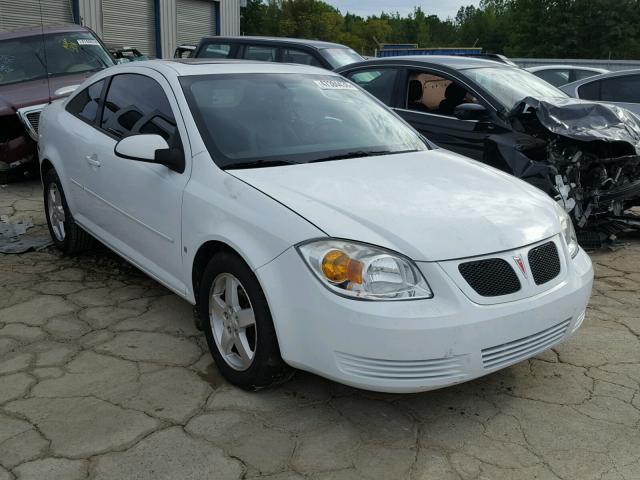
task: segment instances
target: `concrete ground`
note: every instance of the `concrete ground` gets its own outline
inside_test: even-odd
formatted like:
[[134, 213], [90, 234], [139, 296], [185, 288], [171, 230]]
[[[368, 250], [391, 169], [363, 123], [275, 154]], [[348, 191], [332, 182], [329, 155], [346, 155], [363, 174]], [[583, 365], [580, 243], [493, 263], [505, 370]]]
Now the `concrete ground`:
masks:
[[[261, 478], [274, 480], [297, 479], [575, 479], [632, 480], [640, 477], [640, 236], [627, 238], [624, 249], [593, 254], [598, 278], [586, 321], [577, 335], [554, 350], [484, 378], [452, 388], [416, 395], [390, 395], [362, 392], [301, 372], [285, 386], [257, 393], [244, 392], [223, 382], [212, 363], [202, 334], [195, 329], [189, 305], [103, 248], [79, 257], [65, 258], [53, 249], [19, 255], [0, 255], [0, 479], [214, 479]], [[32, 216], [41, 229], [44, 221], [39, 183], [27, 183], [0, 188], [0, 215]]]

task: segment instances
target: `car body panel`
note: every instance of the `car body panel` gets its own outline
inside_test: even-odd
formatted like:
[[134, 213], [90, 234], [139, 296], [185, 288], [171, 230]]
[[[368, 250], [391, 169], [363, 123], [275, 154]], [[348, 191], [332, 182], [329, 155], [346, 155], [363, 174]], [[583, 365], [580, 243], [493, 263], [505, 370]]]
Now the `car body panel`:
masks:
[[[535, 188], [495, 169], [443, 150], [434, 150], [426, 152], [408, 153], [305, 165], [228, 171], [294, 209], [333, 237], [353, 239], [399, 251], [417, 261], [435, 261], [473, 256], [516, 248], [550, 237], [559, 231], [558, 218], [550, 208], [552, 200]], [[536, 218], [535, 228], [521, 218]], [[468, 236], [468, 231], [475, 231], [473, 237]]]
[[[591, 77], [564, 85], [559, 88], [570, 96], [576, 98], [581, 98], [579, 88], [585, 85], [602, 80], [632, 75], [640, 75], [640, 69], [631, 69], [633, 70], [614, 71]], [[619, 106], [627, 109], [633, 112], [637, 115], [640, 115], [640, 103], [623, 102], [607, 100], [601, 100], [602, 102]]]

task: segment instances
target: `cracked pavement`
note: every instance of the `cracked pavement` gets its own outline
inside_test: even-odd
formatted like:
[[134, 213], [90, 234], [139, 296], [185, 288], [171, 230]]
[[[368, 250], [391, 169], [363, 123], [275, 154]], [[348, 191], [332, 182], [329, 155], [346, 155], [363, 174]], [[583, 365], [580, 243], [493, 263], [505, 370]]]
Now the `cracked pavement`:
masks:
[[[574, 337], [537, 357], [475, 381], [442, 390], [412, 395], [392, 395], [360, 391], [300, 371], [291, 382], [274, 389], [249, 394], [227, 384], [219, 375], [211, 359], [202, 333], [195, 329], [191, 306], [101, 246], [79, 257], [65, 257], [53, 249], [19, 255], [0, 255], [0, 480], [19, 479], [217, 479], [259, 478], [272, 480], [429, 479], [521, 479], [640, 480], [640, 235], [626, 237], [624, 248], [592, 254], [597, 278], [585, 323]], [[36, 232], [45, 230], [40, 183], [28, 182], [0, 187], [0, 215], [33, 218]]]

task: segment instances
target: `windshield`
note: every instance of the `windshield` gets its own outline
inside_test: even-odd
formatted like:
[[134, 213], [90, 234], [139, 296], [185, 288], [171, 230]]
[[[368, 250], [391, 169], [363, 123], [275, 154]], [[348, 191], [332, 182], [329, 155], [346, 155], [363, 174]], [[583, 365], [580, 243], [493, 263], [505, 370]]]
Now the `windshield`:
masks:
[[330, 75], [274, 74], [243, 74], [239, 75], [213, 75], [181, 77], [181, 83], [199, 130], [214, 161], [222, 168], [245, 168], [249, 166], [267, 166], [290, 163], [300, 163], [429, 149], [417, 133], [384, 107], [345, 79]]
[[528, 96], [539, 97], [567, 97], [565, 93], [543, 80], [528, 72], [517, 68], [506, 68], [484, 67], [483, 68], [467, 69], [464, 73], [471, 79], [481, 86], [490, 94], [500, 102], [505, 109], [510, 110], [518, 103]]
[[340, 67], [357, 62], [362, 61], [365, 59], [353, 50], [348, 48], [328, 48], [320, 50], [321, 54], [327, 59], [334, 69]]
[[[39, 35], [31, 37], [9, 39], [0, 41], [0, 85], [15, 83], [38, 79], [46, 78], [46, 71], [51, 76], [60, 76], [103, 69], [114, 64], [110, 55], [90, 32], [71, 32], [52, 35], [45, 35], [43, 45], [43, 37]], [[48, 65], [45, 70], [45, 58]]]

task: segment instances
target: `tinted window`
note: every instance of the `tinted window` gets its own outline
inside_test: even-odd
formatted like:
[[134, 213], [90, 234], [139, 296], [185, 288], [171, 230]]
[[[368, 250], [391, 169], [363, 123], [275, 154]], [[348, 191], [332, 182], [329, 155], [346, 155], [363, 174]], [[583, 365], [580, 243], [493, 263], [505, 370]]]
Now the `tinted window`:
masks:
[[[44, 78], [48, 76], [62, 76], [99, 70], [114, 65], [113, 59], [98, 40], [90, 32], [70, 32], [62, 34], [40, 35], [23, 38], [12, 38], [0, 41], [0, 85], [15, 83]], [[47, 65], [45, 70], [45, 60]]]
[[573, 71], [574, 77], [573, 81], [581, 80], [595, 75], [599, 75], [601, 73], [588, 70], [577, 69]]
[[265, 166], [287, 162], [302, 163], [312, 161], [338, 159], [334, 157], [356, 152], [389, 153], [428, 149], [417, 133], [401, 121], [388, 109], [381, 105], [345, 79], [332, 75], [270, 74], [221, 75], [184, 76], [180, 78], [191, 110], [194, 114], [198, 128], [214, 161], [222, 167]]
[[244, 51], [243, 58], [251, 60], [264, 61], [275, 62], [277, 57], [277, 48], [273, 47], [258, 45], [246, 45]]
[[346, 65], [364, 60], [358, 53], [351, 49], [347, 48], [328, 48], [321, 50], [321, 54], [327, 59], [334, 69]]
[[125, 137], [133, 134], [159, 134], [172, 146], [177, 146], [178, 136], [175, 119], [167, 98], [161, 86], [154, 80], [146, 76], [134, 74], [121, 74], [113, 77], [106, 96], [102, 121], [102, 128], [119, 138]]
[[621, 102], [636, 103], [640, 103], [640, 75], [627, 75], [623, 76], [604, 79], [601, 80], [601, 100], [604, 101]]
[[599, 81], [589, 82], [578, 87], [577, 91], [579, 99], [596, 100], [600, 100], [600, 86], [601, 82]]
[[393, 89], [398, 70], [392, 69], [376, 69], [374, 70], [360, 70], [354, 73], [347, 75], [351, 80], [366, 90], [387, 105], [391, 104]]
[[100, 97], [105, 81], [101, 80], [84, 89], [69, 102], [66, 108], [69, 112], [91, 123], [93, 123], [97, 118]]
[[231, 50], [231, 45], [227, 44], [215, 43], [208, 43], [202, 52], [200, 52], [198, 56], [204, 58], [229, 58]]
[[535, 75], [553, 85], [557, 87], [569, 83], [569, 70], [553, 69], [555, 70], [546, 70], [534, 72]]
[[311, 54], [300, 50], [287, 48], [283, 50], [283, 62], [288, 63], [292, 63], [308, 65], [322, 67], [321, 63]]

